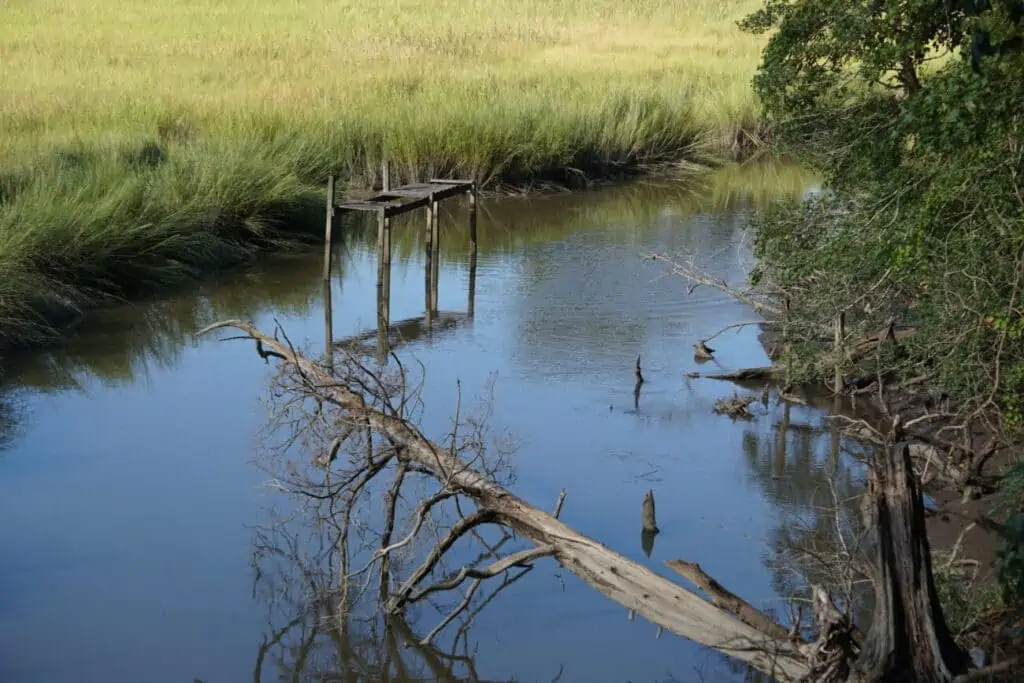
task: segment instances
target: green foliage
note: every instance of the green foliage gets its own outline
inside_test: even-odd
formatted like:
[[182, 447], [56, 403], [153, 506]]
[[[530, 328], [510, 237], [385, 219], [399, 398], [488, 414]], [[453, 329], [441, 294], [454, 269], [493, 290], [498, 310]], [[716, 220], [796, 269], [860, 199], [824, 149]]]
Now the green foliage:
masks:
[[[808, 201], [783, 204], [760, 217], [754, 250], [762, 262], [753, 277], [758, 284], [791, 295], [791, 326], [804, 340], [797, 361], [806, 377], [823, 378], [826, 369], [808, 360], [814, 347], [821, 355], [823, 334], [839, 311], [845, 312], [850, 338], [877, 332], [890, 319], [919, 330], [902, 344], [848, 371], [870, 377], [885, 372], [888, 387], [910, 378], [925, 377], [935, 393], [948, 395], [964, 415], [985, 413], [1010, 438], [1024, 434], [1024, 82], [1024, 4], [1018, 0], [870, 0], [767, 0], [763, 9], [744, 20], [742, 27], [756, 33], [772, 32], [753, 84], [779, 141], [824, 175], [829, 192]], [[1001, 557], [1001, 577], [1008, 598], [1024, 589], [1024, 550], [1019, 539], [1009, 541]], [[1016, 534], [1024, 531], [1024, 468], [1007, 480], [1002, 508]]]
[[[1024, 606], [1024, 513], [1019, 512], [1008, 518], [1007, 527], [1011, 538], [1004, 539], [1001, 547], [998, 552], [998, 560], [999, 578], [1003, 591], [1002, 598], [1007, 604], [1017, 606]], [[1022, 476], [1024, 473], [1018, 473], [1014, 476]]]
[[948, 562], [946, 558], [937, 553], [933, 561], [935, 586], [947, 626], [955, 638], [961, 638], [975, 629], [995, 612], [1001, 609], [1005, 604], [1000, 586], [988, 581], [977, 581], [976, 569]]
[[1009, 468], [1003, 475], [1003, 482], [996, 496], [993, 513], [1004, 520], [1004, 533], [997, 554], [997, 564], [1002, 592], [1002, 599], [1008, 605], [1024, 609], [1024, 463], [1017, 463]]

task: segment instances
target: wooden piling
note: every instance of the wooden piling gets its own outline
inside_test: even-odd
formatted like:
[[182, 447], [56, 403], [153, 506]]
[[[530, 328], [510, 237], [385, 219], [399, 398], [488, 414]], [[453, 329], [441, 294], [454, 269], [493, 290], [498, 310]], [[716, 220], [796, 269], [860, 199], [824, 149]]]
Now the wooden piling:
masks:
[[433, 218], [435, 203], [432, 195], [427, 205], [427, 216], [425, 234], [425, 290], [424, 288], [425, 300], [424, 306], [425, 314], [425, 319], [428, 326], [432, 323], [433, 317], [433, 312], [431, 292], [433, 279], [433, 249], [432, 245], [433, 225]]
[[326, 360], [328, 368], [333, 371], [333, 319], [331, 287], [332, 246], [333, 220], [335, 209], [335, 179], [334, 175], [329, 175], [328, 182], [326, 203], [325, 236], [323, 276], [325, 330], [325, 348]]
[[439, 205], [437, 201], [431, 201], [431, 214], [432, 218], [431, 227], [431, 244], [432, 250], [431, 269], [431, 283], [430, 287], [431, 305], [431, 310], [436, 314], [438, 310], [439, 302], [439, 297], [438, 293], [439, 285], [440, 253]]
[[382, 162], [382, 192], [389, 192], [391, 189], [390, 164], [388, 160], [384, 159]]
[[469, 192], [469, 219], [470, 241], [471, 254], [475, 256], [477, 249], [477, 200], [476, 185], [474, 181]]
[[331, 258], [333, 223], [335, 196], [335, 177], [331, 174], [328, 179], [326, 204], [325, 239], [323, 274], [323, 280], [329, 280], [331, 275]]
[[389, 300], [391, 253], [390, 218], [381, 212], [378, 217], [378, 263], [377, 286], [379, 297], [378, 316], [386, 327], [389, 323]]
[[792, 368], [792, 357], [789, 332], [790, 312], [790, 298], [787, 294], [783, 300], [782, 348], [785, 359], [784, 389], [788, 391], [791, 384]]

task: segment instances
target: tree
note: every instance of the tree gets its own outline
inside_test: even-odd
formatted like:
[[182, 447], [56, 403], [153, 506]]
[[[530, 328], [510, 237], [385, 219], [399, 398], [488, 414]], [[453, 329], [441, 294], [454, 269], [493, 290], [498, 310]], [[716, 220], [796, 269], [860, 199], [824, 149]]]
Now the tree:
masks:
[[847, 378], [885, 381], [890, 389], [914, 378], [935, 396], [930, 419], [936, 441], [949, 455], [962, 489], [978, 483], [984, 462], [1019, 439], [1024, 424], [1024, 168], [1024, 4], [1018, 0], [873, 0], [867, 3], [832, 0], [771, 0], [741, 24], [751, 32], [773, 31], [753, 83], [782, 147], [823, 172], [829, 192], [800, 204], [782, 204], [758, 219], [755, 251], [760, 260], [751, 281], [791, 299], [791, 323], [800, 336], [792, 351], [804, 379], [821, 378], [824, 366], [798, 362], [821, 354], [821, 331], [839, 315], [845, 316], [848, 339], [891, 325], [916, 330], [897, 350], [846, 363]]
[[[1024, 4], [1018, 0], [771, 0], [740, 24], [750, 32], [772, 32], [753, 83], [781, 147], [822, 172], [829, 192], [800, 203], [781, 205], [758, 220], [755, 253], [760, 259], [751, 279], [756, 286], [786, 300], [787, 352], [784, 362], [798, 381], [826, 380], [837, 366], [847, 384], [831, 383], [835, 393], [859, 393], [875, 399], [884, 412], [903, 416], [905, 426], [935, 449], [952, 483], [967, 494], [990, 483], [982, 469], [995, 453], [1014, 447], [1021, 440], [1024, 385], [1024, 110]], [[901, 512], [900, 529], [882, 526], [881, 547], [894, 542], [901, 549], [878, 557], [892, 595], [879, 594], [887, 635], [872, 634], [867, 650], [878, 679], [913, 670], [919, 680], [949, 680], [964, 661], [947, 637], [920, 543], [924, 541], [918, 504]], [[888, 443], [889, 455], [872, 468], [877, 488], [895, 487], [889, 498], [916, 499], [909, 453]], [[893, 343], [878, 342], [876, 352], [854, 356], [855, 342], [882, 328]], [[916, 559], [911, 569], [892, 559], [905, 554]], [[835, 325], [835, 341], [822, 334]], [[892, 331], [905, 333], [897, 344]]]

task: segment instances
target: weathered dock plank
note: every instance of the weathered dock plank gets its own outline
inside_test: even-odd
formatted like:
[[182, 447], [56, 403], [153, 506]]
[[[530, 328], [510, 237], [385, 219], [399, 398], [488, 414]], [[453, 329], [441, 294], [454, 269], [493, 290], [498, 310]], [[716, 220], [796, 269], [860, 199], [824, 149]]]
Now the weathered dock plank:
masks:
[[476, 184], [472, 181], [460, 180], [432, 180], [424, 183], [413, 183], [394, 188], [363, 199], [346, 199], [335, 205], [340, 211], [358, 211], [383, 213], [388, 217], [394, 217], [428, 205], [432, 202], [439, 202], [463, 194], [474, 194]]

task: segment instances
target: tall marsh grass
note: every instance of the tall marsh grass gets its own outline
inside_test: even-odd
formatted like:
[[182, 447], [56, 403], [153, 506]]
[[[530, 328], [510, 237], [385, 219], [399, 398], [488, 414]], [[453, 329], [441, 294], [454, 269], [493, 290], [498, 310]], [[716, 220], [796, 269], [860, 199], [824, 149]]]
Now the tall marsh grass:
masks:
[[734, 21], [760, 4], [757, 0], [387, 0], [372, 3], [349, 0], [5, 0], [0, 16], [0, 344], [41, 342], [56, 335], [54, 324], [108, 297], [124, 297], [172, 284], [247, 257], [254, 249], [280, 245], [300, 214], [317, 203], [324, 178], [332, 172], [360, 187], [374, 183], [382, 156], [391, 159], [395, 181], [450, 174], [519, 185], [727, 155], [741, 130], [756, 135], [759, 117], [748, 85], [759, 58], [761, 40], [738, 31]]

